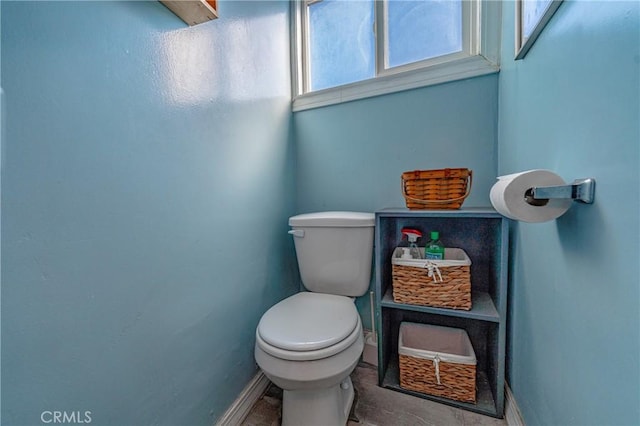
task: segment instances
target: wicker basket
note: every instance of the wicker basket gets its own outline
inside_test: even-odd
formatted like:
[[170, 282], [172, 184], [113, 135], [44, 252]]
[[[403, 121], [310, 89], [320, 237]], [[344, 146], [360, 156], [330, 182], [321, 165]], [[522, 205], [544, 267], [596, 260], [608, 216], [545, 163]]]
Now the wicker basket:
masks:
[[399, 354], [400, 386], [404, 389], [470, 403], [476, 403], [476, 360], [475, 353], [465, 330], [454, 328], [412, 323], [402, 322], [400, 326], [398, 349]]
[[466, 310], [470, 310], [472, 306], [470, 269], [471, 261], [463, 249], [455, 248], [445, 248], [444, 260], [406, 259], [402, 258], [402, 250], [398, 246], [392, 256], [392, 276], [393, 300], [397, 303]]
[[465, 168], [446, 168], [448, 169], [424, 170], [419, 170], [404, 172], [401, 177], [402, 185], [402, 193], [406, 201], [406, 204], [409, 209], [459, 209], [470, 192], [472, 183], [472, 171]]

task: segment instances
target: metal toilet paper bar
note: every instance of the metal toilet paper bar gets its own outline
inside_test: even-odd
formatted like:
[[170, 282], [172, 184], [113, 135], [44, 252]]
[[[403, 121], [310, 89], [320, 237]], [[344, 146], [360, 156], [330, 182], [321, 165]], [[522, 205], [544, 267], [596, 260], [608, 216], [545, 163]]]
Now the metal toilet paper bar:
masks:
[[579, 202], [589, 204], [593, 203], [595, 194], [595, 179], [590, 178], [584, 179], [576, 179], [572, 184], [543, 187], [533, 187], [525, 192], [525, 200], [530, 204], [536, 206], [543, 206], [547, 204], [550, 199], [572, 199]]

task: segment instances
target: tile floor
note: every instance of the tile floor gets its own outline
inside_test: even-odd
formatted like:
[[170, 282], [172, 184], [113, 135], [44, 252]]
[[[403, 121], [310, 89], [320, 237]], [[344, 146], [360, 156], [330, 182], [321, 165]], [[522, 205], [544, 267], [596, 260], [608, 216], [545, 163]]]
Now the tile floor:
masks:
[[[415, 397], [377, 386], [377, 368], [368, 364], [360, 363], [352, 375], [352, 379], [357, 394], [351, 416], [347, 426], [489, 426], [507, 426], [506, 420], [498, 419], [459, 409], [424, 399]], [[242, 426], [279, 426], [280, 422], [281, 390], [271, 384], [265, 394], [254, 406]]]

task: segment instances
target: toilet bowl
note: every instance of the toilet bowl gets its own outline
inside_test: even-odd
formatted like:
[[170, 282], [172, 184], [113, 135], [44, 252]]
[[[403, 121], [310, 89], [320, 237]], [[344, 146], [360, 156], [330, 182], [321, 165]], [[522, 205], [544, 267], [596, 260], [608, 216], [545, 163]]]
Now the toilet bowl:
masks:
[[290, 233], [294, 238], [297, 259], [303, 284], [307, 290], [284, 299], [269, 309], [262, 317], [256, 330], [255, 360], [266, 376], [283, 390], [282, 426], [342, 426], [346, 424], [355, 393], [349, 376], [359, 361], [364, 348], [364, 339], [360, 317], [352, 298], [365, 294], [370, 285], [373, 244], [374, 215], [369, 213], [345, 212], [323, 212], [294, 216], [289, 219]]
[[[361, 321], [353, 302], [349, 297], [317, 293], [303, 292], [292, 296], [273, 306], [262, 318], [256, 332], [255, 360], [266, 375], [274, 384], [283, 389], [283, 402], [282, 425], [342, 425], [346, 423], [354, 395], [352, 384], [349, 376], [358, 363], [364, 347]], [[290, 320], [295, 312], [295, 321]]]

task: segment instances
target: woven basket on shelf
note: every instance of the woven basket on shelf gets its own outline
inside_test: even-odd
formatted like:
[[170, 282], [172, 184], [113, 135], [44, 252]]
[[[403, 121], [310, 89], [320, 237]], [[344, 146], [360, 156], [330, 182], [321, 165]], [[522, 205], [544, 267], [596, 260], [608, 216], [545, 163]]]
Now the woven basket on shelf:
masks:
[[398, 350], [399, 354], [400, 386], [405, 389], [460, 401], [476, 403], [476, 356], [466, 331], [461, 329], [424, 324], [402, 322], [400, 326]]
[[402, 185], [402, 192], [407, 204], [408, 209], [459, 209], [470, 192], [472, 183], [472, 171], [465, 168], [445, 168], [447, 169], [424, 170], [419, 170], [404, 172], [401, 177]]
[[466, 310], [470, 310], [472, 306], [471, 291], [471, 277], [470, 271], [471, 261], [467, 255], [462, 249], [450, 248], [445, 248], [445, 260], [406, 260], [401, 258], [401, 251], [397, 248], [392, 257], [392, 278], [393, 300], [397, 303]]
[[399, 355], [400, 377], [400, 386], [409, 390], [465, 402], [476, 403], [476, 365], [459, 364], [443, 362], [439, 362], [439, 372], [441, 379], [441, 384], [437, 384], [437, 382], [431, 378], [435, 377], [435, 362], [428, 359], [424, 359], [403, 355]]

